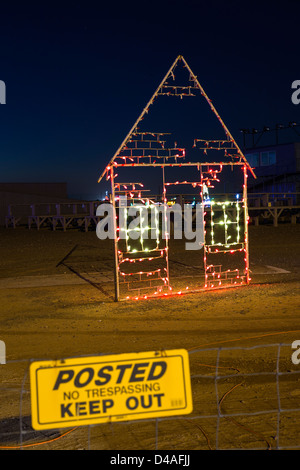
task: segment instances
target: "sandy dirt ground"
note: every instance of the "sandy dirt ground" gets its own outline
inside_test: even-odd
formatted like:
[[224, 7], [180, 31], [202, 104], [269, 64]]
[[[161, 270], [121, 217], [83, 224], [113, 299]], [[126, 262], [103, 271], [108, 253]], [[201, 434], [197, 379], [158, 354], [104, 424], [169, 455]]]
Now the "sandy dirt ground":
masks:
[[[300, 414], [300, 367], [291, 363], [291, 343], [300, 338], [300, 296], [299, 291], [300, 269], [300, 225], [281, 224], [277, 227], [269, 226], [249, 226], [251, 283], [247, 286], [165, 298], [115, 303], [113, 297], [113, 252], [110, 244], [97, 239], [95, 232], [36, 230], [29, 230], [24, 227], [0, 230], [0, 339], [5, 341], [7, 364], [0, 366], [0, 447], [18, 448], [20, 444], [20, 412], [25, 433], [22, 438], [23, 448], [32, 450], [77, 449], [186, 449], [254, 449], [297, 448], [300, 444], [299, 434]], [[30, 385], [26, 371], [30, 359], [53, 359], [78, 356], [175, 349], [182, 348], [189, 350], [194, 410], [192, 414], [184, 418], [108, 424], [72, 429], [65, 435], [66, 430], [33, 431], [30, 424]], [[219, 373], [225, 377], [218, 382], [218, 397], [216, 397], [215, 381], [216, 349], [221, 348], [252, 348], [248, 349], [223, 349], [220, 356]], [[218, 399], [224, 413], [237, 413], [237, 418], [216, 420]], [[290, 373], [281, 377], [278, 394], [277, 355], [279, 343], [283, 344], [280, 359], [280, 371]], [[193, 253], [190, 260], [183, 254], [184, 264], [196, 264]], [[276, 413], [279, 405], [286, 412]], [[259, 376], [249, 376], [258, 372], [267, 373]], [[194, 276], [191, 266], [189, 276]], [[20, 389], [22, 398], [20, 411]]]

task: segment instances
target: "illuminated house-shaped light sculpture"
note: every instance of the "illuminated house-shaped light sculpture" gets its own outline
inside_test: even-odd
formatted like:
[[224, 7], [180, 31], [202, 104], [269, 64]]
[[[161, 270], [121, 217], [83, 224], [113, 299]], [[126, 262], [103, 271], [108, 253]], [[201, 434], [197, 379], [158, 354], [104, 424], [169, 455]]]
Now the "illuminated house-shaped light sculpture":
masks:
[[[247, 160], [194, 74], [183, 57], [178, 56], [161, 82], [139, 117], [104, 170], [98, 181], [105, 177], [111, 183], [111, 202], [115, 214], [114, 223], [115, 300], [138, 299], [180, 294], [211, 289], [241, 286], [249, 283], [248, 213], [247, 206], [247, 179], [249, 171], [255, 175]], [[167, 220], [166, 212], [174, 197], [170, 190], [180, 187], [193, 188], [198, 197], [188, 201], [192, 206], [201, 208], [204, 238], [200, 248], [193, 255], [192, 276], [190, 271], [186, 275], [181, 271], [173, 280], [169, 264], [176, 263], [184, 268], [185, 262], [173, 260], [170, 254], [171, 239], [168, 225], [161, 222]], [[208, 110], [222, 131], [222, 138], [212, 139], [198, 134], [205, 126], [195, 120], [197, 128], [188, 145], [180, 145], [180, 132], [173, 135], [165, 129], [142, 128], [146, 123], [151, 105], [158, 99], [176, 100], [176, 106], [180, 107], [182, 101], [194, 99], [198, 95], [210, 106]], [[158, 177], [161, 194], [154, 197], [149, 197], [143, 179], [143, 174], [147, 177], [151, 167], [161, 173]], [[138, 226], [130, 224], [130, 209], [133, 205], [140, 214]], [[180, 67], [187, 76], [186, 82], [177, 84], [176, 77]], [[159, 125], [168, 124], [163, 113], [157, 116]], [[218, 190], [222, 187], [222, 182], [226, 184], [226, 195]], [[235, 180], [234, 192], [230, 190], [230, 180]], [[126, 173], [127, 180], [121, 181], [122, 171]], [[137, 169], [139, 177], [138, 182], [133, 177]], [[171, 134], [177, 140], [170, 145]], [[121, 209], [123, 220], [123, 225], [120, 224]], [[172, 248], [176, 253], [176, 242]], [[187, 160], [192, 155], [197, 158]], [[149, 226], [150, 214], [152, 222]]]

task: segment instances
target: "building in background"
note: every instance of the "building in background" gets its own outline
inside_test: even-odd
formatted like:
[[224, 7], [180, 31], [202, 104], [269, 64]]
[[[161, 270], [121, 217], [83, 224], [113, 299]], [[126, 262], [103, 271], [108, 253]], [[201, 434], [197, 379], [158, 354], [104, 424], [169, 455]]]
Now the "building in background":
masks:
[[249, 148], [243, 151], [250, 165], [254, 168], [257, 180], [249, 176], [249, 180], [248, 193], [300, 193], [300, 142], [288, 143]]

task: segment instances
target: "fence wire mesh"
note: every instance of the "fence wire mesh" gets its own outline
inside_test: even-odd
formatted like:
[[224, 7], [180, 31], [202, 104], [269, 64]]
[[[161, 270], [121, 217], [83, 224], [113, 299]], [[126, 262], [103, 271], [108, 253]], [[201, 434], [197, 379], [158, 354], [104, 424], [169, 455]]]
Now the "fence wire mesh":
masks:
[[256, 450], [260, 449], [283, 450], [300, 448], [298, 433], [300, 422], [300, 367], [292, 361], [293, 350], [290, 344], [282, 343], [240, 347], [201, 348], [189, 350], [190, 367], [193, 402], [193, 411], [190, 415], [172, 417], [75, 427], [68, 429], [34, 430], [31, 425], [29, 366], [35, 359], [9, 361], [0, 367], [0, 449], [89, 450], [235, 450]]

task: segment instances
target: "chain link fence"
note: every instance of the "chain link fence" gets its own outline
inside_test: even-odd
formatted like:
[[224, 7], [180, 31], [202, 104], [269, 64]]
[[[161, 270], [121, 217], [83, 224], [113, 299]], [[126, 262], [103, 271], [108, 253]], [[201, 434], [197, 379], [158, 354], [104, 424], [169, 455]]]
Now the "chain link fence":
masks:
[[35, 431], [31, 425], [29, 368], [34, 359], [9, 361], [0, 367], [0, 449], [47, 450], [199, 450], [265, 450], [300, 449], [298, 433], [300, 422], [300, 366], [292, 362], [293, 345], [280, 343], [242, 347], [201, 348], [189, 350], [190, 367], [193, 402], [193, 411], [190, 415], [84, 426], [67, 429], [54, 429], [43, 431]]

